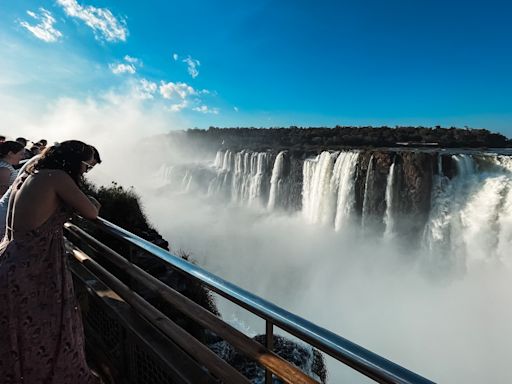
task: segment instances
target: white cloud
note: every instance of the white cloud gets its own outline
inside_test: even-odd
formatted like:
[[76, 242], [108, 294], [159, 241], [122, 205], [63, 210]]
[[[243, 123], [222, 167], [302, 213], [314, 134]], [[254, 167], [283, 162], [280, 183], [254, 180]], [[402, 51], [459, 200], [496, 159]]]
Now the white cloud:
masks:
[[160, 95], [165, 99], [171, 100], [174, 103], [170, 105], [169, 109], [174, 112], [178, 112], [188, 108], [198, 112], [204, 113], [219, 114], [219, 108], [210, 108], [202, 103], [199, 95], [211, 93], [206, 90], [196, 90], [191, 86], [182, 82], [176, 82], [178, 83], [170, 82], [166, 83], [162, 81], [160, 84], [159, 89]]
[[159, 86], [160, 94], [166, 99], [176, 99], [176, 98], [184, 100], [188, 97], [197, 93], [194, 88], [189, 85], [185, 83], [180, 82], [176, 83], [170, 82], [166, 83], [162, 81], [160, 87]]
[[142, 61], [140, 59], [127, 55], [124, 56], [124, 61], [128, 63], [118, 63], [120, 62], [110, 64], [109, 66], [112, 72], [117, 75], [118, 74], [128, 73], [133, 74], [136, 72], [136, 68], [138, 67], [142, 67], [143, 65]]
[[139, 98], [144, 99], [153, 99], [156, 92], [158, 88], [158, 85], [154, 82], [149, 81], [145, 79], [141, 79], [135, 88], [136, 94]]
[[27, 11], [28, 15], [38, 21], [40, 22], [36, 25], [32, 25], [25, 21], [18, 22], [20, 25], [25, 28], [33, 34], [37, 38], [46, 42], [56, 42], [62, 36], [61, 32], [53, 27], [56, 21], [49, 11], [43, 8], [40, 8], [40, 16], [31, 11]]
[[134, 74], [136, 71], [135, 66], [131, 64], [127, 64], [121, 63], [119, 64], [110, 64], [111, 71], [115, 74], [120, 74], [127, 73]]
[[195, 111], [200, 112], [206, 114], [217, 114], [219, 113], [219, 109], [217, 108], [211, 108], [205, 105], [201, 105], [192, 109]]
[[105, 40], [113, 42], [118, 41], [126, 41], [128, 33], [125, 23], [123, 19], [118, 20], [108, 8], [98, 8], [91, 6], [82, 6], [75, 0], [57, 0], [57, 4], [63, 7], [64, 11], [68, 16], [76, 18], [82, 21], [93, 30], [97, 39], [105, 38]]
[[180, 58], [179, 57], [177, 53], [174, 53], [173, 56], [172, 56], [175, 61], [176, 61]]
[[125, 61], [130, 63], [142, 66], [142, 63], [140, 59], [127, 55], [125, 55], [124, 58]]
[[188, 107], [190, 103], [189, 102], [188, 100], [183, 100], [183, 101], [179, 103], [173, 104], [170, 106], [170, 110], [173, 112], [179, 112], [184, 109]]
[[183, 60], [181, 60], [187, 64], [188, 68], [187, 67], [188, 72], [192, 78], [196, 78], [199, 74], [199, 72], [197, 68], [198, 66], [199, 68], [200, 64], [199, 60], [191, 58], [189, 55], [186, 59]]

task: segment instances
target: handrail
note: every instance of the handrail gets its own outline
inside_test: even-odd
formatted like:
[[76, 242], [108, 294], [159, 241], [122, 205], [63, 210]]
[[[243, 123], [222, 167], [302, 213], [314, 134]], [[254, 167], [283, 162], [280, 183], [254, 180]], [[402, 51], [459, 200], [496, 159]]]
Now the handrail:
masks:
[[[165, 302], [200, 325], [209, 330], [226, 341], [236, 349], [282, 379], [287, 383], [296, 384], [319, 384], [318, 382], [284, 359], [240, 331], [228, 325], [220, 318], [192, 300], [177, 291], [131, 262], [115, 251], [75, 225], [70, 223], [65, 224], [67, 239], [76, 239], [85, 243], [87, 247], [93, 254], [107, 256], [108, 260], [130, 278], [142, 285]], [[104, 282], [113, 288], [120, 284], [110, 276], [92, 259], [84, 254], [80, 257], [80, 261], [87, 259], [88, 265], [85, 265], [96, 275], [100, 274], [106, 278]], [[123, 298], [122, 291], [117, 293]], [[165, 330], [161, 329], [164, 334], [168, 334]], [[76, 252], [76, 246], [73, 251], [76, 256]], [[158, 324], [154, 325], [159, 328]]]
[[332, 332], [281, 308], [185, 260], [168, 252], [157, 246], [102, 218], [90, 222], [100, 229], [135, 246], [148, 252], [164, 261], [174, 268], [179, 270], [199, 281], [217, 293], [257, 315], [271, 323], [298, 337], [306, 342], [379, 383], [412, 384], [432, 384], [433, 382], [386, 359]]

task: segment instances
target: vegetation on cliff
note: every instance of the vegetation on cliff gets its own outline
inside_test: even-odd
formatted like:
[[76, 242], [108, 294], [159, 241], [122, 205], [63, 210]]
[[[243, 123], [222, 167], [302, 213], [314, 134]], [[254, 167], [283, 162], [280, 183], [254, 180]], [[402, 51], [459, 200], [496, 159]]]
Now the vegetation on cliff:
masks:
[[[142, 209], [139, 197], [132, 189], [127, 189], [115, 183], [107, 187], [103, 186], [98, 188], [87, 182], [86, 187], [86, 193], [93, 196], [102, 204], [100, 212], [101, 217], [168, 251], [170, 246], [162, 237], [149, 223]], [[90, 234], [119, 253], [129, 257], [131, 261], [146, 271], [211, 312], [218, 315], [215, 303], [209, 291], [194, 280], [173, 269], [159, 259], [144, 251], [130, 247], [125, 243], [110, 236], [99, 230], [92, 224], [85, 222], [79, 224], [86, 229]], [[115, 276], [119, 276], [147, 300], [201, 341], [206, 342], [208, 335], [192, 319], [188, 319], [165, 303], [156, 295], [143, 287], [134, 283], [124, 276], [121, 272], [105, 258], [98, 261], [110, 270], [116, 271]], [[188, 260], [189, 258], [187, 254], [181, 252], [180, 256]]]
[[[493, 133], [486, 129], [452, 128], [444, 128], [437, 126], [433, 128], [425, 127], [367, 127], [337, 126], [333, 128], [320, 127], [316, 128], [309, 127], [305, 128], [294, 127], [284, 128], [225, 128], [211, 127], [207, 130], [197, 129], [190, 129], [186, 131], [187, 140], [196, 145], [203, 145], [207, 143], [216, 147], [221, 147], [233, 149], [251, 149], [255, 150], [270, 149], [287, 149], [306, 150], [321, 147], [325, 149], [336, 149], [346, 147], [393, 147], [399, 145], [425, 146], [433, 145], [456, 148], [508, 147], [512, 146], [512, 141], [498, 133]], [[177, 135], [173, 131], [170, 135], [174, 139]]]

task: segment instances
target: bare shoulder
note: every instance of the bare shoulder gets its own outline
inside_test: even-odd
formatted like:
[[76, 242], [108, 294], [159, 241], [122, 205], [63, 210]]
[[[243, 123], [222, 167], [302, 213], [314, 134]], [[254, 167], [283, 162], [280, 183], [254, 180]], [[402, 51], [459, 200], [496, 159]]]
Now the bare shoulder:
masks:
[[45, 179], [45, 182], [50, 183], [56, 185], [65, 185], [69, 183], [74, 183], [70, 175], [66, 173], [66, 172], [62, 170], [52, 169], [44, 169], [37, 172], [38, 177], [41, 179]]

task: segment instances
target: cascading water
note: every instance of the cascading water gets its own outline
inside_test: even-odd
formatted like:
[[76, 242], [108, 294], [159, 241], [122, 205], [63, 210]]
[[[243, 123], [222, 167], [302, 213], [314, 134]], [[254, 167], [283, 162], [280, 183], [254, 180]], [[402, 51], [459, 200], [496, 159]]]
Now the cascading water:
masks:
[[[268, 172], [270, 156], [268, 153], [257, 153], [255, 157], [254, 167], [252, 167], [250, 181], [249, 193], [248, 202], [251, 205], [257, 205], [259, 204], [266, 205], [265, 197], [265, 178], [268, 178], [269, 174]], [[251, 161], [251, 165], [253, 164]]]
[[217, 169], [218, 168], [222, 167], [223, 159], [223, 155], [221, 151], [217, 151], [216, 156], [214, 161], [214, 165]]
[[439, 179], [435, 183], [436, 190], [432, 196], [432, 206], [427, 224], [423, 236], [423, 246], [428, 250], [427, 254], [430, 259], [430, 265], [436, 265], [437, 264], [444, 268], [462, 263], [459, 257], [460, 254], [464, 255], [464, 245], [461, 241], [461, 217], [460, 212], [467, 199], [468, 193], [473, 183], [475, 167], [472, 157], [465, 154], [451, 155], [451, 160], [455, 164], [457, 173], [452, 180], [442, 175], [442, 162], [441, 157], [438, 164]]
[[388, 177], [386, 187], [385, 197], [386, 201], [386, 210], [384, 219], [385, 227], [384, 238], [389, 239], [393, 238], [394, 232], [394, 218], [393, 214], [395, 209], [394, 204], [394, 185], [396, 176], [395, 173], [395, 165], [396, 157], [389, 169]]
[[270, 184], [270, 191], [268, 205], [268, 210], [273, 210], [285, 196], [282, 195], [286, 192], [283, 187], [285, 182], [283, 179], [284, 161], [286, 151], [281, 151], [276, 158], [274, 164]]
[[231, 170], [234, 166], [233, 161], [233, 155], [231, 151], [228, 150], [223, 153], [221, 151], [217, 152], [216, 158], [214, 163], [214, 167], [216, 170], [216, 175], [210, 182], [208, 188], [208, 195], [210, 196], [222, 194], [227, 195], [230, 191], [228, 187], [232, 179], [231, 176]]
[[465, 154], [452, 155], [451, 159], [456, 166], [457, 174], [451, 180], [439, 173], [439, 179], [435, 185], [436, 192], [433, 196], [433, 204], [429, 220], [426, 226], [423, 241], [423, 245], [428, 251], [429, 258], [444, 267], [448, 264], [465, 268], [476, 262], [488, 261], [493, 259], [506, 260], [511, 245], [512, 235], [512, 198], [511, 194], [512, 174], [508, 166], [508, 159], [504, 164], [503, 160], [495, 156], [486, 156], [480, 167], [477, 163], [478, 158]]
[[165, 164], [162, 164], [154, 175], [152, 182], [152, 183], [155, 187], [159, 187], [167, 185], [172, 184], [172, 178], [174, 166], [169, 166]]
[[338, 157], [334, 166], [333, 174], [331, 180], [331, 190], [337, 193], [336, 208], [334, 226], [336, 231], [340, 231], [352, 222], [354, 211], [355, 196], [354, 193], [354, 176], [359, 155], [359, 153], [354, 151], [347, 152], [341, 152]]
[[369, 160], [365, 181], [364, 193], [362, 211], [362, 228], [365, 229], [367, 228], [370, 214], [369, 207], [369, 203], [371, 196], [372, 188], [371, 188], [373, 180], [373, 165], [374, 155], [372, 154]]
[[309, 159], [304, 162], [303, 179], [303, 214], [307, 221], [313, 223], [329, 224], [333, 222], [334, 214], [334, 194], [331, 188], [331, 179], [335, 160], [338, 154], [325, 151], [314, 159]]
[[[492, 258], [507, 260], [512, 237], [512, 157], [504, 155], [478, 155], [466, 153], [450, 154], [437, 153], [437, 170], [433, 171], [428, 215], [420, 242], [430, 262], [444, 268]], [[337, 231], [360, 224], [363, 229], [369, 228], [374, 220], [384, 223], [381, 234], [386, 240], [395, 239], [406, 226], [400, 222], [399, 205], [407, 194], [400, 190], [405, 184], [399, 182], [406, 171], [401, 162], [411, 160], [410, 155], [404, 161], [399, 151], [391, 155], [393, 159], [387, 169], [378, 164], [372, 151], [367, 167], [355, 175], [361, 160], [360, 151], [325, 152], [297, 164], [302, 164], [302, 177], [300, 181], [302, 189], [301, 214], [307, 222], [331, 226]], [[270, 152], [232, 151], [226, 150], [217, 152], [209, 172], [199, 173], [172, 166], [161, 166], [155, 177], [174, 186], [184, 192], [189, 192], [192, 185], [197, 188], [199, 178], [211, 175], [209, 179], [205, 179], [209, 195], [220, 195], [237, 204], [261, 207], [273, 212], [276, 208], [287, 209], [291, 182], [289, 168], [290, 160], [286, 151], [281, 151], [274, 157]], [[385, 202], [385, 209], [374, 212], [376, 202], [381, 193]], [[355, 189], [357, 176], [361, 180], [359, 189]], [[419, 174], [415, 177], [426, 177]]]
[[267, 184], [269, 184], [270, 178], [269, 168], [270, 166], [271, 154], [266, 152], [253, 152], [243, 151], [234, 153], [226, 149], [224, 155], [220, 152], [217, 153], [213, 166], [216, 172], [215, 177], [210, 181], [208, 189], [208, 195], [216, 195], [220, 194], [230, 198], [233, 202], [250, 205], [266, 205], [268, 196]]
[[246, 172], [246, 166], [248, 162], [244, 161], [248, 154], [247, 152], [243, 151], [235, 154], [234, 167], [234, 172], [232, 182], [231, 193], [231, 197], [234, 202], [239, 202], [243, 201], [245, 195], [248, 188], [247, 184], [250, 183], [250, 173]]

